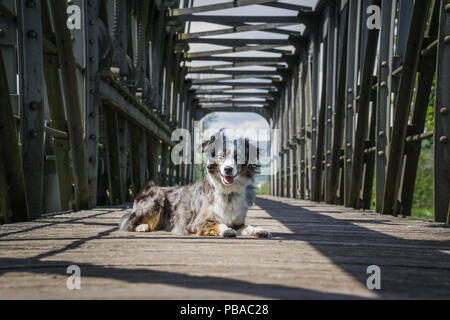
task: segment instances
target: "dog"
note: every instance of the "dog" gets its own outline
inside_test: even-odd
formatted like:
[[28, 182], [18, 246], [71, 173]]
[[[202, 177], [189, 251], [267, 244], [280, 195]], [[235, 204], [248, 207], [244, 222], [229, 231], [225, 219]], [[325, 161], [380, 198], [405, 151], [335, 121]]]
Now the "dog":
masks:
[[166, 231], [181, 235], [230, 237], [247, 236], [262, 238], [271, 238], [271, 233], [261, 228], [245, 224], [245, 220], [248, 209], [253, 205], [256, 195], [255, 189], [253, 185], [255, 175], [260, 174], [259, 154], [260, 150], [246, 138], [241, 138], [230, 141], [225, 135], [223, 130], [221, 130], [200, 145], [200, 152], [207, 154], [206, 173], [202, 180], [192, 185], [186, 186], [162, 187], [150, 182], [135, 199], [132, 211], [123, 216], [119, 225], [120, 230], [137, 232]]

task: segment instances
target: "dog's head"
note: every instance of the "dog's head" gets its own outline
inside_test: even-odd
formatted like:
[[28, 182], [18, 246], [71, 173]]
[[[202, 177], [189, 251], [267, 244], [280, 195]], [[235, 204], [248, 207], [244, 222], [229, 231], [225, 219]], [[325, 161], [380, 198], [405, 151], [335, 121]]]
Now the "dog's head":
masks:
[[245, 186], [253, 182], [253, 177], [260, 172], [259, 153], [261, 152], [257, 146], [250, 142], [248, 138], [228, 139], [222, 130], [201, 144], [201, 152], [205, 153], [207, 157], [207, 163], [206, 167], [207, 173], [213, 180], [218, 183], [227, 190], [231, 191], [240, 187]]

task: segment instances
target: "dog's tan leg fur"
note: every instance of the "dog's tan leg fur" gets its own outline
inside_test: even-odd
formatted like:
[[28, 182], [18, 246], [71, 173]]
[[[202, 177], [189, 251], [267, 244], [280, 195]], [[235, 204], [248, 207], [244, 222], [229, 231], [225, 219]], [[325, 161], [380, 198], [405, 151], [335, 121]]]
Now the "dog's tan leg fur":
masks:
[[152, 211], [150, 215], [151, 216], [145, 217], [140, 221], [140, 224], [135, 227], [135, 232], [149, 232], [156, 231], [159, 223], [160, 222], [160, 218], [161, 216], [159, 211]]
[[201, 224], [196, 234], [196, 236], [215, 236], [232, 237], [236, 237], [236, 231], [233, 229], [228, 227], [224, 224], [216, 222], [212, 220], [206, 220], [205, 222]]

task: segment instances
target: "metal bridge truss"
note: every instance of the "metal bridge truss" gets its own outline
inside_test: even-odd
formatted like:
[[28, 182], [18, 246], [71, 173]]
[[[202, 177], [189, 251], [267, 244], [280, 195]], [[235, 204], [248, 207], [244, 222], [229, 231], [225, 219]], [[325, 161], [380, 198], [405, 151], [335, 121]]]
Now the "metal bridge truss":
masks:
[[[192, 1], [110, 0], [0, 0], [0, 202], [2, 222], [24, 221], [48, 212], [87, 209], [106, 204], [119, 204], [132, 200], [149, 178], [162, 185], [187, 184], [194, 180], [194, 165], [188, 164], [174, 165], [170, 160], [172, 130], [178, 128], [193, 130], [194, 121], [214, 111], [259, 113], [281, 132], [272, 154], [271, 194], [369, 210], [374, 192], [377, 213], [410, 216], [422, 139], [434, 139], [435, 221], [445, 222], [449, 215], [450, 185], [450, 0], [363, 0], [319, 1], [314, 8], [271, 0], [238, 0], [203, 6], [192, 6]], [[214, 15], [215, 10], [243, 7], [251, 5], [290, 10], [288, 16], [268, 16]], [[434, 132], [425, 131], [425, 121], [431, 92], [435, 95]], [[190, 32], [191, 22], [208, 22], [222, 25], [220, 30]], [[81, 9], [82, 27], [74, 30], [67, 27], [75, 6]], [[276, 38], [240, 38], [239, 33], [249, 31], [284, 35]], [[210, 44], [225, 47], [220, 50], [193, 52], [188, 48], [194, 43]], [[376, 13], [380, 9], [380, 28], [369, 28], [368, 20]], [[242, 56], [238, 52], [270, 52], [276, 57]], [[193, 66], [192, 61], [203, 61], [204, 66]], [[302, 32], [292, 30], [291, 26], [302, 26]]]

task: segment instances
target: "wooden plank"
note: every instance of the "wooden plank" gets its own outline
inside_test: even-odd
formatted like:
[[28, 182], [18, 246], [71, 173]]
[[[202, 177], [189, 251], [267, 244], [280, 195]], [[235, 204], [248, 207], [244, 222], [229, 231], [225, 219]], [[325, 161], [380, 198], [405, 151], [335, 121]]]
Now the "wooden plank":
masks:
[[19, 0], [17, 9], [18, 11], [19, 39], [18, 46], [20, 76], [19, 77], [19, 84], [21, 99], [20, 111], [21, 121], [21, 135], [23, 170], [25, 180], [27, 203], [29, 207], [28, 215], [31, 220], [38, 217], [42, 214], [43, 206], [43, 188], [44, 176], [43, 172], [44, 164], [44, 106], [43, 102], [44, 86], [42, 74], [43, 74], [43, 40], [41, 2], [36, 2], [33, 6], [29, 6]]
[[[117, 230], [120, 218], [131, 209], [113, 207], [46, 217], [30, 223], [0, 226], [2, 241], [0, 252], [2, 259], [2, 276], [0, 280], [0, 299], [30, 299], [34, 297], [45, 299], [196, 299], [200, 300], [217, 299], [237, 300], [250, 299], [447, 299], [450, 279], [448, 250], [449, 236], [445, 229], [436, 227], [434, 223], [384, 216], [304, 201], [282, 199], [271, 197], [257, 197], [255, 206], [249, 210], [246, 223], [261, 226], [273, 233], [273, 240], [268, 241], [244, 237], [229, 239], [207, 237], [183, 237], [164, 232], [131, 234]], [[64, 284], [67, 276], [64, 272], [70, 262], [80, 265], [82, 271], [81, 290], [69, 290]], [[366, 288], [366, 269], [371, 263], [382, 266], [382, 289], [374, 292]], [[197, 258], [208, 251], [219, 258], [203, 263]], [[166, 310], [168, 318], [176, 318], [179, 309]], [[233, 251], [233, 261], [227, 260], [229, 251]], [[151, 247], [142, 246], [142, 242], [151, 243]], [[266, 262], [257, 264], [254, 260]], [[119, 260], [117, 250], [121, 253]]]
[[0, 51], [0, 110], [2, 115], [0, 119], [0, 178], [1, 212], [4, 223], [24, 221], [28, 220], [28, 210], [25, 185], [19, 141], [13, 109], [6, 72], [6, 68], [4, 64], [2, 48]]
[[416, 79], [416, 75], [426, 24], [430, 2], [428, 1], [415, 2], [412, 17], [412, 21], [409, 32], [405, 54], [403, 58], [403, 71], [401, 76], [397, 102], [394, 112], [394, 119], [387, 166], [385, 188], [383, 202], [383, 214], [394, 214], [397, 207], [397, 198], [402, 170], [402, 166], [409, 114], [410, 104], [413, 92], [414, 83]]
[[450, 115], [449, 111], [450, 105], [450, 92], [448, 89], [450, 85], [450, 75], [448, 71], [450, 68], [449, 64], [450, 60], [450, 42], [449, 38], [450, 32], [450, 4], [448, 0], [443, 0], [441, 4], [440, 17], [440, 25], [438, 37], [439, 41], [438, 46], [437, 74], [436, 83], [435, 118], [435, 142], [434, 159], [435, 163], [434, 170], [434, 198], [435, 220], [439, 222], [450, 222], [450, 208], [449, 206], [450, 192]]

